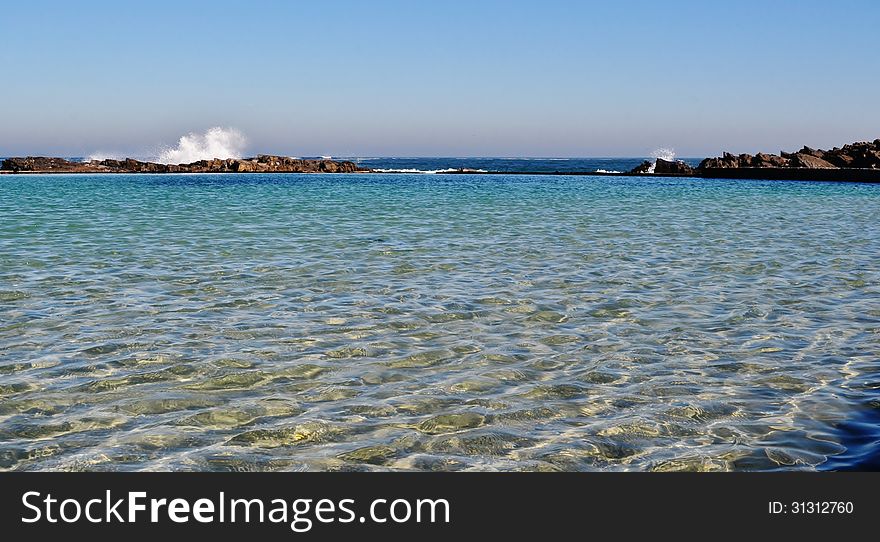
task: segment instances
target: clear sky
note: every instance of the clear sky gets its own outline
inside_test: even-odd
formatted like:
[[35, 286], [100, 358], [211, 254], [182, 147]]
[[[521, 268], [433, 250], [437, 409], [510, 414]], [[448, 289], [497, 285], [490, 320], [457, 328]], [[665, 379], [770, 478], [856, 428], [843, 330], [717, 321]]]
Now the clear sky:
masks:
[[811, 1], [493, 1], [245, 1], [54, 2], [31, 0], [3, 2], [0, 24], [0, 156], [25, 154], [84, 155], [99, 151], [142, 155], [187, 133], [221, 125], [237, 128], [248, 137], [248, 150], [293, 155], [410, 156], [644, 156], [657, 147], [673, 147], [681, 157], [715, 155], [724, 150], [747, 152], [830, 146], [880, 137], [880, 3], [875, 0]]

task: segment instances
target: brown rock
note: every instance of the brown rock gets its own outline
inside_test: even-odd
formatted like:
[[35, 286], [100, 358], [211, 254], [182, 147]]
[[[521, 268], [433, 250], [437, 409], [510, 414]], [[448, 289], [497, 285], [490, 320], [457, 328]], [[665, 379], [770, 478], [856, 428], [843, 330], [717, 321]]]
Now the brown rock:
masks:
[[[846, 154], [832, 152], [827, 153], [826, 157], [827, 161], [840, 168], [848, 168], [852, 167], [854, 159], [853, 157]], [[839, 151], [839, 148], [834, 150]]]
[[740, 163], [740, 158], [728, 152], [723, 152], [722, 157], [708, 158], [702, 161], [698, 167], [698, 169], [713, 168], [735, 168], [742, 167]]
[[869, 169], [880, 169], [880, 138], [870, 142], [857, 142], [828, 150], [814, 149], [806, 146], [796, 153], [781, 152], [777, 155], [760, 153], [753, 157], [746, 155], [735, 156], [725, 152], [721, 157], [709, 158], [703, 160], [697, 169], [701, 170], [723, 168], [780, 168], [825, 169], [846, 168]]
[[29, 157], [23, 157], [7, 158], [0, 165], [0, 169], [8, 171], [23, 172], [89, 172], [89, 165], [77, 162], [72, 162], [62, 158], [44, 157]]
[[305, 172], [309, 173], [324, 172], [332, 173], [343, 172], [370, 171], [358, 168], [353, 162], [340, 162], [329, 160], [303, 160], [267, 155], [262, 155], [255, 158], [243, 159], [220, 159], [202, 160], [187, 164], [170, 165], [139, 161], [129, 158], [121, 161], [110, 159], [81, 163], [59, 158], [37, 157], [9, 158], [0, 163], [0, 171], [23, 172], [78, 173], [209, 173], [232, 172]]
[[751, 167], [788, 167], [790, 162], [788, 159], [775, 155], [763, 153], [757, 153], [751, 162]]
[[836, 166], [827, 161], [809, 154], [805, 154], [800, 152], [795, 154], [791, 161], [791, 167], [801, 168], [824, 169], [836, 169]]
[[232, 170], [238, 172], [256, 172], [256, 163], [251, 161], [243, 160], [237, 160], [233, 162]]
[[694, 170], [692, 167], [681, 161], [668, 161], [661, 158], [657, 158], [655, 163], [654, 172], [656, 174], [694, 175]]
[[825, 160], [825, 151], [813, 149], [805, 145], [799, 152], [799, 154], [809, 155]]

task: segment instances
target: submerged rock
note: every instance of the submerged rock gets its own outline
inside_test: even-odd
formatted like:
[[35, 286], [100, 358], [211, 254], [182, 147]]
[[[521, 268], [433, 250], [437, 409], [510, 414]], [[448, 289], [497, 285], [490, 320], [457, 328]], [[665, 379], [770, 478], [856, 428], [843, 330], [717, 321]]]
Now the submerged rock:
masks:
[[291, 427], [286, 427], [271, 429], [256, 429], [233, 436], [226, 444], [232, 445], [265, 448], [273, 448], [311, 443], [322, 442], [331, 439], [341, 433], [340, 429], [324, 422], [318, 421], [310, 421]]
[[382, 465], [387, 463], [398, 454], [398, 450], [388, 446], [380, 445], [375, 446], [369, 446], [356, 449], [339, 455], [339, 458], [346, 461], [371, 464], [376, 465]]
[[466, 412], [468, 413], [448, 414], [439, 415], [424, 421], [417, 426], [418, 430], [427, 434], [436, 434], [451, 433], [482, 426], [486, 420], [485, 416], [476, 413]]

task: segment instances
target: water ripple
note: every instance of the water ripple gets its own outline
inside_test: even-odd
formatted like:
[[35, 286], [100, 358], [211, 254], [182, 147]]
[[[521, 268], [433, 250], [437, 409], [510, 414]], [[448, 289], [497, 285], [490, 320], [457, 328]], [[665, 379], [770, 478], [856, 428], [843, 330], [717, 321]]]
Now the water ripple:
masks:
[[109, 470], [741, 470], [877, 468], [880, 416], [880, 267], [880, 188], [866, 185], [573, 177], [198, 175], [190, 176], [3, 176], [0, 190], [0, 470]]

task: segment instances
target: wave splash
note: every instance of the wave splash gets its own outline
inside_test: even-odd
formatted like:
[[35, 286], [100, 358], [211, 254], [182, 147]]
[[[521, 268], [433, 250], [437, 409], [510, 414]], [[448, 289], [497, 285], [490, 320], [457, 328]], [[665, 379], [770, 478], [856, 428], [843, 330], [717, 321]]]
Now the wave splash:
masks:
[[107, 159], [118, 160], [124, 160], [126, 157], [118, 153], [97, 151], [87, 156], [84, 160], [86, 162], [98, 161], [102, 161]]
[[157, 162], [167, 164], [185, 164], [203, 160], [235, 158], [242, 158], [246, 143], [246, 137], [239, 131], [231, 128], [213, 127], [202, 134], [192, 132], [179, 138], [177, 147], [167, 148], [159, 153]]
[[676, 155], [674, 149], [666, 148], [658, 148], [651, 152], [650, 156], [654, 159], [647, 171], [649, 173], [654, 173], [657, 159], [661, 159], [665, 161], [675, 161], [675, 157]]

